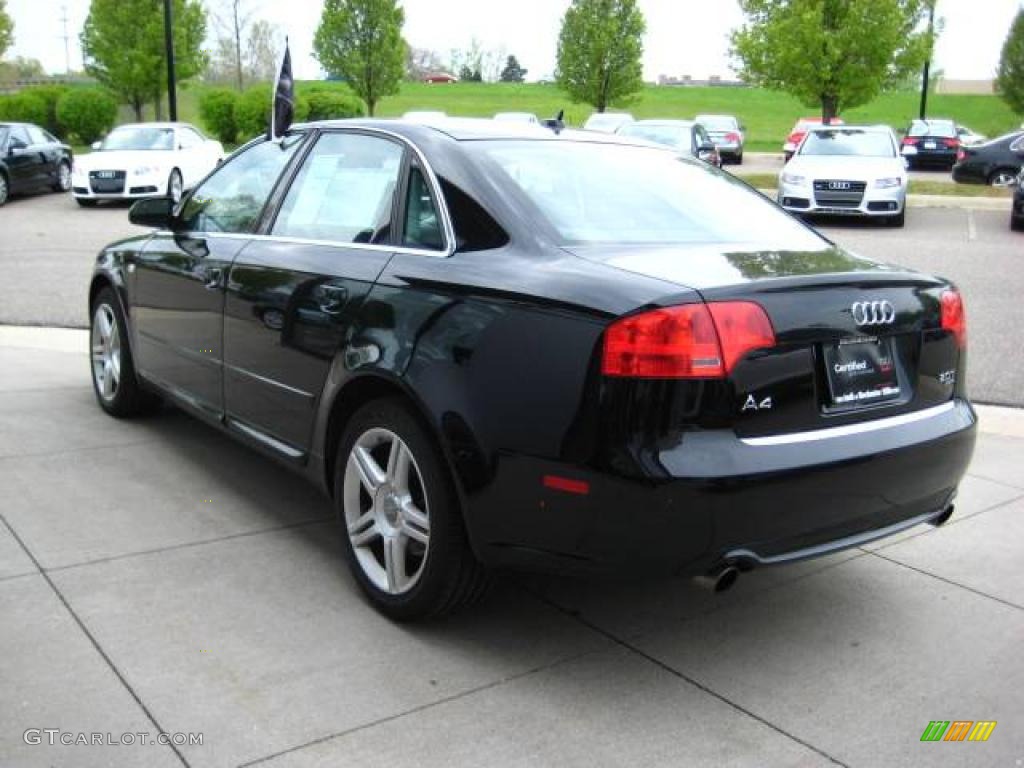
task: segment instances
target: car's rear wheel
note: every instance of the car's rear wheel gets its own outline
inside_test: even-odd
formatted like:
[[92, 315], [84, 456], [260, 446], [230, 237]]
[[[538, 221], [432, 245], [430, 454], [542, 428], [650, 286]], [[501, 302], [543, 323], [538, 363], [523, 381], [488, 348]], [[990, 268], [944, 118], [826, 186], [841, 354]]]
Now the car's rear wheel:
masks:
[[334, 472], [335, 506], [345, 530], [345, 548], [354, 578], [376, 608], [395, 620], [419, 619], [449, 614], [481, 596], [489, 578], [470, 550], [455, 489], [440, 451], [415, 414], [399, 399], [381, 399], [364, 405], [351, 418], [340, 440]]
[[57, 178], [52, 187], [54, 192], [68, 192], [71, 188], [72, 178], [70, 164], [66, 161], [61, 161], [57, 170]]
[[159, 398], [141, 388], [135, 373], [133, 361], [127, 339], [127, 330], [121, 308], [113, 289], [106, 287], [99, 291], [92, 304], [90, 335], [90, 366], [95, 394], [100, 405], [110, 415], [120, 418], [128, 417], [151, 411], [159, 404]]
[[169, 176], [167, 190], [167, 196], [171, 198], [175, 205], [180, 201], [184, 190], [182, 177], [179, 169], [174, 169]]
[[1009, 187], [1019, 174], [1012, 169], [1006, 168], [1001, 168], [992, 172], [988, 179], [988, 184], [997, 187]]
[[7, 201], [9, 194], [9, 185], [6, 176], [2, 173], [0, 173], [0, 206], [4, 205]]

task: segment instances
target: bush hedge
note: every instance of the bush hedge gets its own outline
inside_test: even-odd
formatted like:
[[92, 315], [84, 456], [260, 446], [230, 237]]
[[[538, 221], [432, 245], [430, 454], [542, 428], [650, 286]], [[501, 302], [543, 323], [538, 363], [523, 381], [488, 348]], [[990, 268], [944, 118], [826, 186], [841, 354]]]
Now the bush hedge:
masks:
[[56, 113], [58, 121], [65, 129], [67, 134], [74, 135], [81, 144], [90, 144], [97, 140], [114, 126], [118, 113], [118, 102], [106, 89], [93, 87], [70, 89], [58, 100]]
[[0, 120], [14, 122], [24, 122], [45, 126], [47, 119], [47, 102], [43, 97], [29, 90], [25, 90], [12, 94], [0, 96]]
[[39, 97], [46, 103], [46, 120], [39, 124], [53, 135], [63, 138], [66, 133], [57, 116], [57, 105], [61, 97], [69, 91], [69, 87], [65, 85], [54, 84], [50, 85], [35, 86], [26, 92]]
[[344, 91], [316, 88], [305, 91], [304, 96], [309, 104], [309, 110], [308, 119], [312, 121], [321, 120], [361, 117], [365, 114], [362, 102], [354, 96]]
[[202, 121], [207, 130], [223, 143], [232, 145], [235, 141], [238, 133], [238, 125], [236, 119], [236, 112], [239, 95], [236, 91], [226, 88], [213, 88], [202, 91], [199, 96], [199, 113]]
[[[247, 141], [261, 134], [265, 134], [269, 128], [272, 86], [266, 84], [252, 85], [240, 94], [235, 106], [235, 119], [238, 130], [239, 141]], [[295, 123], [304, 121], [308, 118], [310, 106], [308, 101], [302, 94], [296, 94], [296, 100], [293, 119]]]

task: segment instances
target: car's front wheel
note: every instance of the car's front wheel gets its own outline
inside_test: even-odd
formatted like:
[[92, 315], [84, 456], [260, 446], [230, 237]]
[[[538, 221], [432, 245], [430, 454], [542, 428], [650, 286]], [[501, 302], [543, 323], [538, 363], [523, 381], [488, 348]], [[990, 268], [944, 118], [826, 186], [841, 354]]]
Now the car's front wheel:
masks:
[[75, 199], [77, 204], [82, 207], [91, 208], [96, 206], [97, 200], [93, 199], [76, 197]]
[[98, 292], [92, 304], [90, 335], [90, 366], [95, 394], [100, 405], [110, 415], [120, 418], [129, 417], [153, 410], [159, 403], [159, 398], [141, 388], [135, 373], [133, 361], [127, 339], [127, 328], [121, 308], [113, 289], [106, 287]]
[[7, 201], [9, 194], [9, 185], [6, 176], [2, 173], [0, 173], [0, 206], [4, 205]]
[[179, 170], [174, 169], [169, 176], [167, 190], [167, 196], [171, 198], [175, 205], [181, 200], [184, 189], [182, 176]]
[[401, 400], [389, 398], [369, 402], [352, 416], [340, 440], [334, 472], [335, 507], [345, 530], [345, 547], [351, 569], [360, 587], [379, 611], [396, 620], [422, 619], [451, 613], [483, 595], [489, 577], [470, 550], [455, 489], [440, 451], [415, 414]]
[[61, 161], [57, 170], [57, 177], [52, 187], [54, 192], [66, 192], [71, 189], [72, 177], [70, 164], [66, 161]]
[[905, 208], [898, 214], [887, 218], [886, 222], [890, 227], [903, 228], [905, 225], [905, 217], [906, 213]]

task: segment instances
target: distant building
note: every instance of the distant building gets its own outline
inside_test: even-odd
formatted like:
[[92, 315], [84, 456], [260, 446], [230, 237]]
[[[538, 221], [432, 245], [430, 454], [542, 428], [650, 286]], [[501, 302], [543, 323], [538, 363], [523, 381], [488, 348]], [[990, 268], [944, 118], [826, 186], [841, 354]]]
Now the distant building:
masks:
[[963, 94], [990, 95], [995, 93], [994, 81], [990, 79], [976, 80], [972, 80], [939, 78], [935, 87], [935, 92], [941, 94]]
[[458, 82], [459, 78], [448, 73], [433, 73], [425, 75], [422, 79], [422, 82], [427, 83], [451, 83]]
[[719, 75], [712, 75], [705, 79], [695, 79], [689, 74], [678, 76], [672, 75], [660, 74], [657, 79], [657, 84], [665, 86], [689, 86], [696, 87], [700, 86], [729, 87], [747, 87], [747, 84], [740, 80], [736, 79], [726, 79]]

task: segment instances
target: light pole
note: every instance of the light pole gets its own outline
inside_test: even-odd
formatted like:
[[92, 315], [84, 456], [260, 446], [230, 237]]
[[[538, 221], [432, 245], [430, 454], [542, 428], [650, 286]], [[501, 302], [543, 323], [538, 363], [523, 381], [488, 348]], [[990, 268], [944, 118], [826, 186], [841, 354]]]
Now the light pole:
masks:
[[926, 120], [928, 90], [930, 75], [930, 62], [934, 46], [934, 22], [935, 8], [937, 0], [928, 0], [929, 14], [928, 28], [930, 47], [928, 57], [924, 64], [922, 76], [922, 81], [920, 105], [920, 120]]
[[165, 44], [167, 67], [167, 84], [169, 117], [172, 122], [177, 121], [175, 65], [173, 39], [172, 0], [164, 0]]

